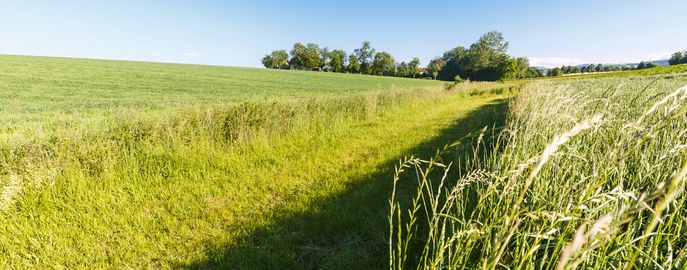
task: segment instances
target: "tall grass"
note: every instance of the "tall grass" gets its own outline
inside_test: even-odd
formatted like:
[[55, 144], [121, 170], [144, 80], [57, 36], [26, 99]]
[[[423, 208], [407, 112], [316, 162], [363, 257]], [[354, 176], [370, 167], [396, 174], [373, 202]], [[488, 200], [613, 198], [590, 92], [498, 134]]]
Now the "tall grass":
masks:
[[228, 106], [194, 106], [156, 113], [146, 113], [140, 110], [123, 110], [113, 113], [113, 117], [101, 123], [99, 128], [82, 125], [78, 122], [54, 126], [48, 131], [39, 131], [28, 137], [26, 133], [2, 134], [0, 138], [0, 192], [0, 207], [8, 207], [14, 194], [22, 187], [42, 187], [51, 183], [64, 169], [69, 167], [90, 177], [98, 178], [105, 173], [107, 167], [128, 160], [145, 159], [146, 153], [189, 147], [200, 149], [219, 149], [252, 140], [282, 138], [296, 132], [317, 132], [346, 121], [358, 121], [374, 117], [394, 107], [416, 102], [426, 102], [440, 98], [448, 93], [438, 89], [372, 91], [340, 97], [324, 97], [301, 100], [278, 102], [260, 102], [248, 101]]
[[[537, 82], [526, 86], [511, 103], [506, 126], [501, 129], [486, 129], [439, 152], [435, 158], [427, 160], [412, 157], [398, 165], [394, 185], [417, 185], [417, 192], [411, 200], [401, 200], [395, 192], [390, 199], [389, 263], [392, 269], [418, 268], [429, 269], [685, 269], [687, 256], [687, 209], [684, 196], [687, 167], [687, 77], [681, 74], [668, 77], [640, 77]], [[459, 147], [462, 143], [477, 140], [471, 159], [454, 161], [442, 159], [445, 152], [471, 150]], [[414, 172], [417, 182], [408, 183], [401, 180], [406, 171]], [[458, 180], [448, 177], [447, 170], [459, 170]]]

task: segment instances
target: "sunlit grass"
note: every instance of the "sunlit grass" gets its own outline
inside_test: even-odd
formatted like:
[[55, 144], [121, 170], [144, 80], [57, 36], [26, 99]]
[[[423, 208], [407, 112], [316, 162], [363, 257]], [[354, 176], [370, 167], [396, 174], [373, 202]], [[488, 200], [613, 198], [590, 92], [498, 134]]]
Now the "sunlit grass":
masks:
[[[423, 146], [432, 150], [447, 137], [446, 130], [469, 113], [511, 95], [510, 88], [496, 94], [472, 95], [465, 91], [444, 90], [440, 82], [355, 75], [107, 61], [0, 56], [0, 96], [11, 105], [0, 107], [0, 265], [19, 268], [182, 268], [186, 267], [271, 268], [318, 266], [343, 269], [355, 266], [384, 267], [384, 230], [387, 163]], [[285, 223], [298, 224], [304, 228], [272, 229]], [[358, 200], [344, 205], [338, 198], [354, 195]], [[475, 123], [488, 122], [489, 115], [475, 117]], [[346, 206], [359, 205], [353, 214]], [[481, 90], [503, 87], [497, 83]], [[468, 124], [458, 130], [471, 128]]]
[[[413, 201], [402, 203], [392, 197], [390, 259], [393, 268], [399, 269], [414, 265], [424, 269], [466, 268], [509, 269], [684, 269], [687, 256], [685, 189], [687, 130], [687, 77], [679, 74], [663, 77], [641, 77], [548, 81], [531, 84], [525, 87], [511, 104], [506, 126], [502, 129], [485, 131], [465, 140], [489, 137], [477, 149], [474, 157], [453, 162], [446, 160], [407, 159], [397, 167], [397, 175], [407, 174], [408, 170], [417, 172], [418, 181], [411, 183], [395, 180], [397, 186], [415, 185], [419, 191]], [[442, 176], [444, 170], [459, 170], [461, 175], [457, 180]], [[446, 149], [450, 152], [461, 144]]]

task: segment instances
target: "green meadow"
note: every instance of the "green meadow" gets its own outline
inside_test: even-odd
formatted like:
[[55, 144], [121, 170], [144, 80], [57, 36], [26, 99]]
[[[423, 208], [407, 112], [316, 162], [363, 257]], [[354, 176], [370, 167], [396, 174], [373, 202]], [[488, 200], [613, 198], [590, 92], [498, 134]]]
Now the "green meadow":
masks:
[[687, 182], [687, 78], [683, 65], [585, 76], [568, 76], [551, 79], [448, 84], [431, 80], [320, 72], [0, 55], [0, 265], [9, 268], [56, 269], [181, 269], [684, 269], [687, 262], [685, 186]]
[[388, 201], [394, 165], [401, 158], [414, 155], [429, 156], [456, 137], [499, 121], [504, 103], [516, 88], [512, 85], [475, 83], [468, 89], [446, 90], [443, 83], [427, 80], [343, 74], [133, 62], [14, 56], [0, 56], [0, 175], [0, 264], [17, 268], [319, 268], [382, 268], [386, 266]]

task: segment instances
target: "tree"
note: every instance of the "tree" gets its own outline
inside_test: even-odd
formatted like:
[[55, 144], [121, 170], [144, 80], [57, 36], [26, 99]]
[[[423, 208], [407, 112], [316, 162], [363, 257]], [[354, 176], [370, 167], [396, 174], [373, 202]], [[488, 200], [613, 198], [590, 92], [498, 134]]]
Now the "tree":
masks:
[[306, 47], [301, 43], [295, 43], [291, 51], [290, 52], [291, 58], [289, 62], [290, 67], [297, 69], [305, 69], [306, 67]]
[[465, 47], [461, 46], [458, 46], [448, 51], [444, 52], [442, 58], [445, 62], [449, 62], [450, 60], [455, 58], [459, 58], [465, 55], [466, 51]]
[[463, 78], [469, 78], [474, 80], [487, 81], [492, 81], [501, 80], [514, 77], [517, 72], [517, 62], [507, 55], [508, 43], [504, 40], [502, 32], [492, 31], [480, 37], [478, 41], [471, 45], [467, 53], [460, 62], [458, 72]]
[[330, 54], [330, 59], [329, 66], [332, 72], [345, 72], [345, 66], [346, 52], [342, 50], [332, 50]]
[[645, 69], [646, 67], [646, 63], [643, 61], [642, 61], [638, 64], [637, 69]]
[[570, 73], [571, 67], [564, 65], [562, 67], [561, 65], [561, 69], [560, 67], [562, 73], [565, 74], [566, 74]]
[[371, 45], [370, 41], [363, 41], [361, 48], [355, 50], [354, 52], [357, 56], [358, 60], [360, 64], [360, 69], [361, 73], [366, 74], [371, 74], [371, 68], [373, 57], [375, 54], [375, 49]]
[[441, 58], [436, 58], [432, 60], [431, 60], [427, 67], [427, 72], [431, 75], [433, 79], [436, 79], [440, 70], [445, 66], [445, 61]]
[[595, 71], [597, 72], [601, 72], [604, 71], [603, 65], [600, 63], [595, 67]]
[[274, 61], [271, 55], [265, 55], [261, 60], [262, 63], [265, 68], [274, 68]]
[[360, 73], [360, 64], [359, 62], [356, 54], [350, 54], [349, 57], [347, 69], [347, 72], [352, 73]]
[[321, 60], [320, 68], [324, 71], [328, 71], [332, 69], [331, 66], [327, 66], [330, 64], [331, 54], [328, 47], [325, 47], [321, 49], [320, 48], [319, 53]]
[[529, 70], [530, 65], [529, 62], [528, 58], [522, 57], [520, 57], [515, 59], [517, 68], [517, 73], [516, 77], [519, 78], [526, 78]]
[[543, 71], [537, 68], [531, 67], [529, 67], [526, 75], [525, 78], [532, 78], [543, 77], [544, 75]]
[[375, 54], [374, 59], [372, 63], [371, 70], [372, 74], [377, 75], [391, 76], [395, 74], [396, 70], [396, 66], [394, 58], [390, 54], [386, 52], [380, 52]]
[[506, 54], [508, 49], [509, 45], [505, 40], [502, 33], [497, 31], [490, 31], [479, 38], [476, 44], [471, 45], [471, 50], [479, 50], [494, 54]]
[[408, 64], [404, 61], [399, 64], [398, 69], [396, 75], [400, 77], [409, 77], [410, 72], [408, 66]]
[[420, 66], [421, 64], [419, 58], [415, 57], [417, 58], [414, 58], [408, 63], [409, 75], [414, 78], [420, 73]]
[[673, 53], [669, 60], [669, 64], [671, 65], [675, 65], [685, 63], [685, 60], [687, 60], [687, 55], [680, 51]]
[[306, 45], [305, 56], [305, 68], [312, 70], [323, 65], [323, 63], [321, 55], [321, 51], [318, 44], [313, 43], [309, 43]]
[[591, 72], [595, 72], [596, 71], [596, 67], [592, 64], [591, 64], [587, 67], [587, 71], [591, 73]]
[[557, 67], [556, 68], [550, 69], [548, 70], [547, 75], [548, 76], [562, 76], [563, 74], [561, 68]]
[[263, 65], [267, 68], [279, 69], [284, 68], [288, 68], [288, 53], [284, 50], [276, 50], [272, 52], [271, 53], [271, 54], [265, 56], [262, 60]]

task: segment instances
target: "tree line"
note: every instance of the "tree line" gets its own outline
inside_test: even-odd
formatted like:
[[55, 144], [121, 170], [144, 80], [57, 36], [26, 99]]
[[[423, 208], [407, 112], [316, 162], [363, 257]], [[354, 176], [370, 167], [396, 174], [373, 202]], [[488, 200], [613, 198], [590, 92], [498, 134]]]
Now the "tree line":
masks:
[[568, 74], [581, 74], [585, 73], [606, 72], [623, 71], [644, 69], [649, 68], [658, 67], [659, 65], [655, 63], [641, 61], [638, 65], [627, 65], [623, 66], [613, 65], [604, 65], [600, 63], [596, 65], [592, 64], [585, 66], [563, 66], [550, 69], [547, 71], [546, 76], [560, 76]]
[[345, 73], [343, 72], [376, 75], [410, 77], [416, 77], [421, 73], [420, 60], [415, 58], [408, 62], [404, 62], [397, 64], [393, 56], [386, 52], [376, 52], [369, 41], [362, 42], [361, 48], [355, 49], [353, 53], [349, 55], [344, 50], [336, 49], [330, 51], [328, 47], [320, 48], [319, 44], [309, 43], [305, 45], [301, 43], [295, 43], [290, 51], [282, 50], [276, 50], [262, 58], [262, 63], [266, 68], [323, 71]]
[[478, 41], [467, 48], [460, 46], [447, 51], [442, 56], [432, 59], [424, 69], [418, 58], [398, 63], [390, 53], [382, 51], [378, 52], [374, 49], [369, 41], [362, 42], [362, 46], [349, 55], [343, 50], [338, 49], [329, 51], [328, 47], [320, 48], [319, 44], [311, 43], [306, 44], [296, 43], [290, 51], [282, 50], [276, 50], [262, 58], [262, 62], [265, 68], [306, 70], [364, 74], [384, 76], [393, 76], [415, 78], [427, 78], [451, 81], [461, 81], [465, 79], [481, 81], [492, 81], [509, 79], [539, 77], [544, 76], [542, 71], [529, 66], [529, 60], [525, 58], [513, 58], [507, 54], [508, 44], [504, 39], [502, 33], [493, 31], [481, 36]]
[[674, 53], [673, 53], [669, 60], [669, 63], [670, 65], [687, 64], [687, 51], [679, 51]]

